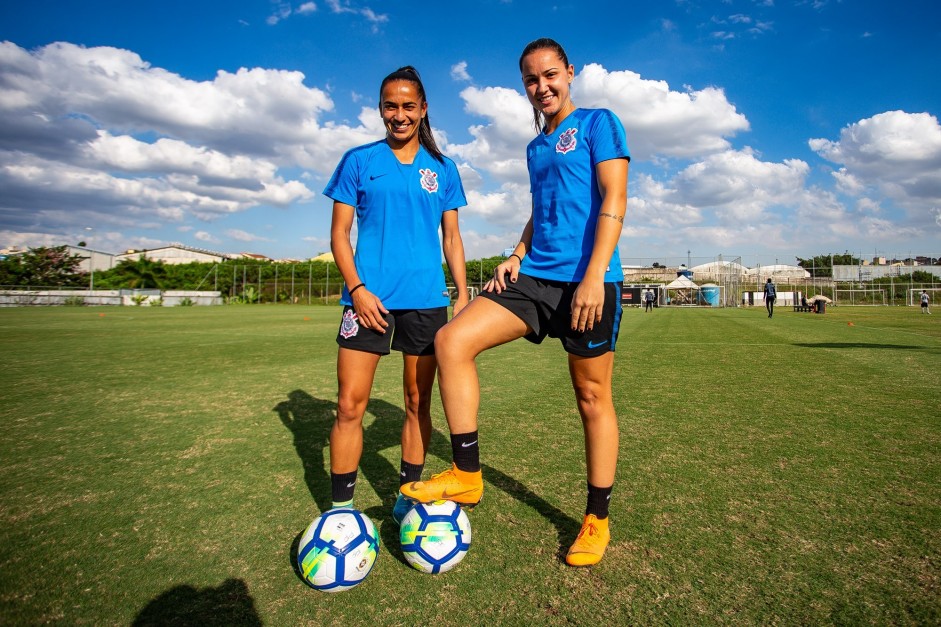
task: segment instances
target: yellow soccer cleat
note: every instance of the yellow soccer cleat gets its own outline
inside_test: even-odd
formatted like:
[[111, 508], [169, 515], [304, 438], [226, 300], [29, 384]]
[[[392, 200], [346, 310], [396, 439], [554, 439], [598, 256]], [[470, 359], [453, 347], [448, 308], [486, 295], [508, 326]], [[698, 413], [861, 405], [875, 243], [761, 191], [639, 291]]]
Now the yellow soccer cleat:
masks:
[[574, 566], [586, 566], [599, 563], [610, 540], [609, 519], [598, 519], [593, 513], [585, 516], [580, 533], [570, 548], [566, 557], [567, 564]]
[[405, 497], [421, 503], [428, 503], [440, 500], [447, 500], [452, 501], [467, 509], [471, 509], [479, 503], [482, 497], [483, 489], [482, 475], [481, 471], [471, 472], [462, 471], [452, 464], [451, 468], [445, 471], [434, 475], [427, 481], [414, 482], [400, 486], [400, 491]]

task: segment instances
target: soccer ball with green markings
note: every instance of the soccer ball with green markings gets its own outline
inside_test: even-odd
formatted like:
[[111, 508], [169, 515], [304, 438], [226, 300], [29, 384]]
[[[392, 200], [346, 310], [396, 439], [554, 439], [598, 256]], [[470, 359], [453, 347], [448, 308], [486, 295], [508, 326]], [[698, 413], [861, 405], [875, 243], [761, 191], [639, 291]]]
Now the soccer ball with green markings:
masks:
[[336, 592], [349, 589], [361, 583], [371, 571], [379, 552], [379, 537], [373, 522], [362, 513], [352, 508], [335, 508], [327, 511], [312, 522], [302, 535], [298, 546], [297, 564], [303, 579], [313, 588], [328, 592]]
[[436, 501], [432, 503], [415, 505], [403, 519], [400, 528], [401, 547], [408, 563], [418, 570], [427, 573], [436, 574], [450, 570], [463, 559], [471, 544], [471, 526], [466, 513], [453, 501]]

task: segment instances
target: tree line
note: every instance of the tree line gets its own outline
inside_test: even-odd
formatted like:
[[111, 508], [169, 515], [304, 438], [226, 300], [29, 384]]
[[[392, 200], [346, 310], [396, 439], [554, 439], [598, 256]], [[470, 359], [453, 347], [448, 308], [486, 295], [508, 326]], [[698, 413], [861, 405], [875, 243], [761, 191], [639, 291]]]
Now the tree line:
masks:
[[[138, 289], [220, 291], [224, 296], [235, 297], [250, 293], [249, 301], [297, 301], [304, 298], [338, 296], [342, 288], [342, 278], [336, 263], [319, 261], [297, 262], [275, 262], [266, 260], [240, 259], [214, 263], [167, 264], [141, 255], [135, 259], [122, 259], [111, 269], [94, 271], [94, 276], [79, 268], [86, 257], [79, 254], [69, 254], [67, 246], [39, 247], [0, 259], [0, 286], [7, 288], [91, 288], [97, 290]], [[505, 258], [500, 256], [466, 262], [467, 284], [477, 288], [491, 278], [495, 269]], [[453, 285], [453, 279], [447, 266], [443, 264], [447, 284]]]
[[[862, 265], [862, 259], [854, 256], [849, 253], [840, 254], [818, 255], [813, 257], [805, 258], [797, 257], [798, 265], [811, 273], [814, 278], [830, 278], [834, 275], [832, 270], [833, 266], [857, 266]], [[929, 261], [933, 262], [935, 261], [932, 257]], [[913, 281], [918, 282], [917, 277]]]
[[[219, 291], [225, 296], [252, 302], [268, 301], [293, 302], [338, 296], [342, 288], [342, 278], [335, 263], [316, 261], [286, 263], [264, 260], [242, 259], [213, 263], [166, 264], [141, 255], [136, 259], [123, 259], [109, 270], [96, 270], [93, 277], [79, 267], [85, 258], [79, 254], [70, 254], [66, 246], [53, 247], [39, 247], [0, 259], [0, 287], [90, 288], [105, 290], [134, 289]], [[815, 277], [832, 277], [832, 265], [859, 265], [860, 259], [850, 254], [833, 254], [798, 259], [798, 265], [813, 272]], [[467, 286], [479, 288], [492, 277], [495, 269], [506, 258], [501, 255], [466, 262]], [[881, 287], [891, 286], [898, 296], [904, 296], [905, 284], [931, 284], [939, 282], [939, 278], [928, 272], [916, 270], [912, 273], [891, 278], [875, 279], [872, 283]], [[447, 265], [443, 264], [447, 285], [454, 285]]]

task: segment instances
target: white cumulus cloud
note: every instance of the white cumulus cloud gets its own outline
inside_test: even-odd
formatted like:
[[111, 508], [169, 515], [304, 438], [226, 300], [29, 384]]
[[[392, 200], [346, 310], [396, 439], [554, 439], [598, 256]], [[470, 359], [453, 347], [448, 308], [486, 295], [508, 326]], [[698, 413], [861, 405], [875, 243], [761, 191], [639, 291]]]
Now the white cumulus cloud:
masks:
[[673, 91], [666, 82], [643, 79], [639, 74], [629, 71], [609, 71], [598, 64], [588, 64], [578, 74], [573, 85], [573, 100], [577, 105], [592, 108], [609, 108], [619, 116], [627, 131], [633, 159], [647, 160], [654, 156], [689, 158], [725, 150], [731, 146], [726, 138], [749, 129], [748, 120], [727, 100], [722, 89], [710, 87], [699, 90]]
[[810, 139], [809, 146], [823, 158], [842, 166], [834, 175], [842, 192], [847, 194], [860, 195], [875, 193], [889, 198], [902, 207], [906, 208], [915, 224], [932, 225], [935, 219], [934, 210], [941, 205], [941, 127], [936, 117], [927, 113], [909, 113], [902, 111], [887, 111], [849, 125], [842, 130], [838, 140]]

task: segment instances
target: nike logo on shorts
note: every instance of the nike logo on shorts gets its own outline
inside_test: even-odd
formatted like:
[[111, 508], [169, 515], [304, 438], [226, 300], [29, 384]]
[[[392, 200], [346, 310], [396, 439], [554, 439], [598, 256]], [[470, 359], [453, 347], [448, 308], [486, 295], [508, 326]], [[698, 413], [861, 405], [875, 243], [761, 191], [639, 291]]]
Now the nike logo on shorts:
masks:
[[594, 342], [589, 341], [588, 346], [589, 349], [593, 349], [601, 346], [607, 343], [606, 341]]

